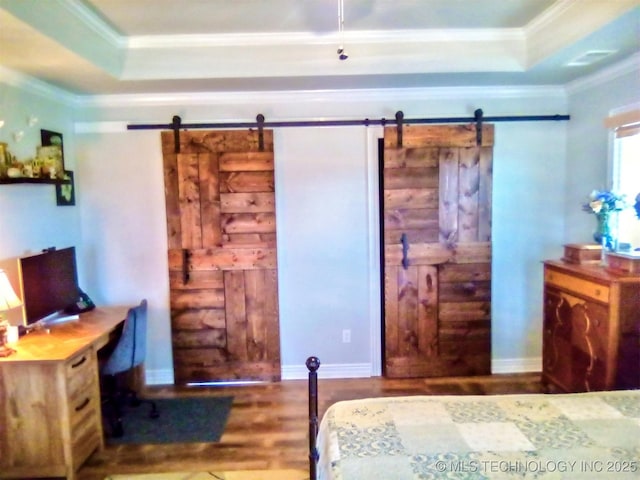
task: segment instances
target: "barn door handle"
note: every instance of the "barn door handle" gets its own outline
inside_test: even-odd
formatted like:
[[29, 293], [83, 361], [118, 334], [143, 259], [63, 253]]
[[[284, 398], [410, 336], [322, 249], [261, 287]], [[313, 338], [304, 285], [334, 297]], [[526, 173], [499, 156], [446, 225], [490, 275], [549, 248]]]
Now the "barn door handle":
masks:
[[190, 254], [188, 249], [183, 249], [182, 252], [182, 270], [183, 284], [187, 284], [190, 278], [189, 269], [189, 260]]
[[402, 265], [405, 270], [407, 269], [409, 265], [409, 261], [408, 256], [409, 245], [406, 233], [401, 234], [402, 251], [403, 255], [402, 260]]

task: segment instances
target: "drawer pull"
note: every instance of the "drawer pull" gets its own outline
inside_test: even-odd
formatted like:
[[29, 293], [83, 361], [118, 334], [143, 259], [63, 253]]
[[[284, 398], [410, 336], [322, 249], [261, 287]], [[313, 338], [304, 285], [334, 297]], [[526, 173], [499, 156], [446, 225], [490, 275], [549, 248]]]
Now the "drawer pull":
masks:
[[81, 404], [76, 407], [75, 406], [75, 411], [78, 412], [84, 409], [90, 402], [90, 398], [88, 396]]
[[86, 362], [87, 358], [88, 357], [84, 356], [76, 363], [71, 365], [72, 370], [73, 369], [78, 367], [84, 363]]

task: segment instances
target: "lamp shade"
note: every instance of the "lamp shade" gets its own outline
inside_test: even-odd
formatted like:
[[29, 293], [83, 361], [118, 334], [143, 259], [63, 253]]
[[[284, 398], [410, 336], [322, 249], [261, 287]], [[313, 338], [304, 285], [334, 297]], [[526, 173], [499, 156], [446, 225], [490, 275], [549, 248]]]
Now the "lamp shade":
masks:
[[0, 311], [5, 311], [14, 308], [19, 307], [22, 303], [10, 283], [5, 271], [0, 269]]

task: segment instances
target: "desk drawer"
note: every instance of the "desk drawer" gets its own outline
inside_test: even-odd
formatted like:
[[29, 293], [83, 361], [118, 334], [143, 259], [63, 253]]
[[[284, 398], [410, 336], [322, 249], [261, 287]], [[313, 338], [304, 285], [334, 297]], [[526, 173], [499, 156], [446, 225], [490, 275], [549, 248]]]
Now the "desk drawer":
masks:
[[95, 390], [94, 385], [90, 385], [85, 389], [80, 391], [75, 395], [69, 397], [69, 415], [72, 431], [72, 435], [75, 428], [85, 420], [88, 416], [96, 414], [100, 409], [99, 399], [95, 398]]
[[558, 272], [551, 269], [545, 269], [544, 276], [544, 282], [554, 286], [597, 301], [607, 303], [609, 302], [609, 286], [596, 283], [569, 275]]
[[79, 466], [87, 457], [92, 452], [101, 445], [101, 430], [99, 422], [101, 422], [100, 407], [100, 399], [95, 395], [96, 389], [94, 384], [90, 384], [86, 388], [79, 391], [73, 396], [69, 398], [68, 406], [69, 410], [72, 452], [73, 461], [75, 466]]
[[88, 348], [75, 356], [65, 364], [66, 371], [67, 391], [69, 398], [73, 398], [81, 391], [93, 386], [96, 382], [97, 370], [97, 363], [96, 356], [92, 348]]
[[65, 366], [65, 373], [67, 385], [67, 406], [69, 414], [71, 448], [73, 468], [77, 469], [95, 449], [101, 446], [101, 439], [102, 431], [100, 426], [101, 418], [101, 409], [99, 391], [97, 384], [97, 361], [95, 351], [91, 348], [87, 348], [68, 361]]
[[72, 422], [71, 441], [72, 454], [74, 469], [77, 469], [87, 458], [91, 453], [101, 446], [101, 437], [102, 431], [99, 427], [99, 423], [101, 418], [96, 410], [92, 405], [88, 404], [82, 411], [81, 414], [76, 415], [76, 423]]

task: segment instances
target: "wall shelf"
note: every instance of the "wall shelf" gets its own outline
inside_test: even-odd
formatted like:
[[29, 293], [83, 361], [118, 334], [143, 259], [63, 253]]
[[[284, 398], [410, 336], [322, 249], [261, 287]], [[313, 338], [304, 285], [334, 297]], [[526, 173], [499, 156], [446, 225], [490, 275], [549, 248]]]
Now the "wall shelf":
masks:
[[19, 178], [6, 178], [0, 179], [0, 185], [5, 184], [41, 184], [60, 185], [69, 184], [72, 182], [69, 180], [55, 179], [39, 178], [35, 178], [21, 177]]

